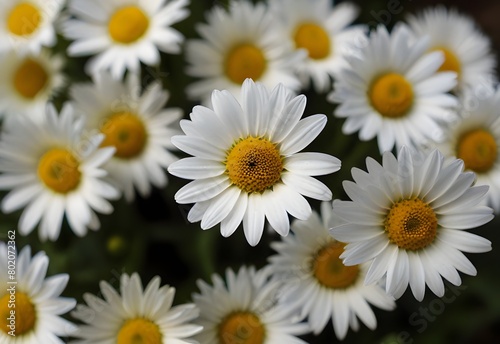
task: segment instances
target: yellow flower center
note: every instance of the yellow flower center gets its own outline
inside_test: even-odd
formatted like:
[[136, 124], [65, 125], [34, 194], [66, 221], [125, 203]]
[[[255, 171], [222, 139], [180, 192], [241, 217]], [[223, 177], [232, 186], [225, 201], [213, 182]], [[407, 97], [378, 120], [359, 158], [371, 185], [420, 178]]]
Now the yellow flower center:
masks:
[[0, 330], [7, 334], [14, 330], [15, 336], [21, 336], [33, 330], [35, 326], [37, 318], [36, 310], [29, 297], [24, 292], [16, 291], [14, 295], [9, 292], [0, 298]]
[[21, 2], [12, 8], [9, 13], [7, 17], [7, 28], [9, 32], [17, 36], [28, 36], [32, 34], [38, 28], [42, 21], [42, 17], [39, 9], [32, 4], [27, 2]]
[[359, 276], [360, 271], [358, 265], [350, 266], [345, 266], [339, 257], [344, 250], [345, 244], [337, 241], [332, 241], [332, 242], [319, 250], [312, 263], [312, 271], [314, 276], [320, 284], [328, 288], [337, 289], [344, 289], [353, 285]]
[[121, 328], [118, 333], [116, 343], [119, 344], [159, 344], [163, 343], [162, 338], [162, 334], [158, 326], [154, 323], [149, 320], [141, 318], [137, 318], [135, 319], [131, 319], [126, 321]]
[[310, 58], [315, 59], [322, 59], [328, 57], [330, 54], [330, 38], [328, 34], [323, 27], [314, 23], [304, 23], [299, 25], [295, 32], [294, 37], [295, 44], [297, 49], [303, 48], [307, 50]]
[[30, 58], [26, 58], [18, 67], [14, 72], [12, 82], [15, 89], [22, 97], [29, 99], [35, 98], [45, 87], [49, 78], [48, 74], [42, 65], [36, 61]]
[[38, 165], [38, 176], [44, 184], [55, 192], [65, 194], [75, 189], [79, 185], [81, 177], [81, 173], [79, 169], [80, 162], [69, 150], [58, 148], [53, 148], [45, 153], [40, 159]]
[[126, 159], [134, 158], [140, 154], [146, 146], [147, 138], [147, 133], [143, 121], [136, 115], [129, 112], [121, 112], [109, 116], [101, 128], [101, 132], [105, 134], [105, 138], [100, 146], [114, 146], [116, 149], [115, 156], [119, 158]]
[[461, 65], [460, 61], [454, 52], [453, 52], [446, 48], [442, 47], [439, 47], [434, 49], [436, 51], [441, 51], [444, 55], [445, 59], [438, 71], [452, 71], [457, 73], [457, 75], [460, 75], [461, 69]]
[[218, 328], [219, 344], [232, 344], [236, 343], [241, 344], [263, 344], [265, 339], [265, 328], [258, 317], [254, 313], [248, 312], [235, 312], [226, 317], [221, 323]]
[[242, 84], [246, 78], [250, 78], [254, 80], [259, 80], [266, 68], [266, 59], [261, 49], [251, 44], [241, 44], [234, 47], [228, 54], [224, 63], [225, 73], [231, 81], [237, 84]]
[[226, 171], [232, 183], [248, 193], [257, 192], [262, 192], [271, 187], [280, 180], [283, 167], [283, 162], [279, 151], [275, 145], [266, 139], [251, 136], [236, 143], [230, 150], [226, 159]]
[[119, 9], [111, 16], [108, 25], [109, 34], [114, 41], [124, 44], [129, 44], [135, 42], [145, 34], [149, 26], [149, 19], [143, 11], [138, 6], [127, 6]]
[[422, 249], [426, 247], [432, 243], [436, 237], [438, 224], [436, 214], [430, 206], [419, 198], [405, 199], [393, 204], [385, 220], [385, 229], [391, 242], [397, 245], [399, 248], [414, 251]]
[[493, 166], [497, 159], [497, 144], [493, 135], [489, 131], [482, 129], [475, 129], [464, 134], [459, 138], [457, 148], [457, 156], [464, 161], [464, 165], [466, 169], [469, 169], [475, 172], [482, 173], [489, 171]]
[[372, 84], [368, 94], [372, 105], [383, 117], [396, 118], [406, 115], [410, 109], [413, 103], [413, 92], [412, 87], [408, 81], [401, 75], [396, 73], [388, 73], [377, 78]]

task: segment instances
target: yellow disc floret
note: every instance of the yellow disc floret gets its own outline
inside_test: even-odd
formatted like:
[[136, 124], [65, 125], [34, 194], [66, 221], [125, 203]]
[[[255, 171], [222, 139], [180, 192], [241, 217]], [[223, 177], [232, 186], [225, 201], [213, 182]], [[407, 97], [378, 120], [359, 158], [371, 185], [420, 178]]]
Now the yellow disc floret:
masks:
[[283, 162], [280, 153], [275, 144], [266, 139], [251, 136], [236, 143], [230, 150], [226, 159], [226, 173], [228, 174], [230, 181], [241, 189], [249, 193], [256, 192], [262, 192], [271, 187], [280, 180], [283, 169]]
[[243, 312], [235, 312], [226, 317], [218, 326], [218, 336], [220, 344], [230, 344], [234, 343], [243, 344], [264, 344], [266, 334], [264, 325], [261, 322], [258, 316], [251, 312], [241, 311]]
[[143, 318], [136, 318], [128, 320], [123, 324], [118, 333], [116, 340], [116, 344], [159, 344], [163, 343], [162, 336], [158, 325], [151, 321]]
[[68, 193], [77, 188], [80, 182], [81, 177], [81, 173], [79, 169], [80, 165], [79, 161], [69, 150], [61, 148], [54, 148], [47, 151], [40, 159], [38, 165], [38, 176], [43, 183], [54, 192], [65, 194]]
[[293, 38], [297, 49], [302, 48], [307, 50], [308, 54], [311, 59], [324, 59], [330, 55], [330, 38], [328, 34], [323, 27], [317, 24], [313, 23], [303, 23], [297, 27]]
[[120, 112], [109, 116], [101, 127], [101, 132], [106, 135], [101, 145], [102, 146], [114, 146], [116, 149], [115, 156], [119, 158], [126, 159], [134, 158], [140, 154], [146, 146], [147, 140], [147, 133], [143, 121], [135, 114], [128, 112]]
[[497, 143], [490, 131], [483, 129], [475, 129], [464, 134], [459, 138], [457, 146], [457, 157], [464, 161], [464, 167], [478, 173], [483, 173], [489, 171], [494, 165], [497, 159]]
[[405, 116], [412, 107], [414, 95], [412, 87], [408, 81], [401, 75], [396, 73], [388, 73], [377, 78], [372, 84], [369, 90], [368, 94], [371, 104], [383, 117], [396, 118]]
[[459, 59], [455, 53], [448, 49], [443, 47], [439, 47], [434, 49], [436, 51], [441, 51], [444, 55], [445, 59], [438, 71], [449, 71], [456, 72], [458, 76], [460, 76], [461, 70], [461, 64]]
[[260, 79], [266, 68], [266, 59], [261, 49], [252, 44], [240, 44], [230, 50], [224, 62], [224, 71], [227, 77], [233, 82], [241, 85], [246, 78], [250, 78], [255, 81]]
[[14, 88], [18, 93], [18, 94], [24, 98], [31, 99], [35, 98], [45, 87], [49, 78], [48, 74], [44, 67], [38, 62], [30, 58], [27, 58], [20, 63], [18, 67], [14, 72], [12, 82]]
[[17, 36], [28, 36], [35, 32], [41, 23], [42, 19], [41, 14], [39, 9], [32, 4], [28, 2], [19, 3], [11, 9], [7, 16], [7, 28], [9, 32]]
[[127, 6], [119, 9], [112, 15], [108, 23], [108, 28], [109, 34], [114, 41], [123, 44], [129, 44], [137, 41], [145, 34], [149, 26], [149, 19], [143, 11], [138, 6]]
[[344, 289], [353, 285], [357, 280], [359, 276], [359, 268], [357, 265], [351, 266], [345, 266], [339, 257], [344, 250], [345, 244], [337, 241], [333, 241], [319, 250], [312, 263], [312, 272], [317, 281], [326, 288], [337, 289]]
[[437, 234], [438, 223], [436, 214], [429, 204], [418, 198], [402, 200], [393, 204], [385, 220], [385, 229], [390, 241], [402, 249], [416, 251], [425, 248], [433, 242]]
[[[27, 294], [16, 290], [15, 294], [7, 293], [0, 298], [0, 330], [7, 334], [12, 331], [14, 331], [15, 335], [19, 337], [30, 332], [34, 329], [37, 319], [35, 306], [33, 304]], [[12, 315], [11, 310], [15, 311], [14, 317], [10, 316]], [[15, 304], [15, 308], [11, 305]], [[15, 330], [12, 330], [13, 326]]]

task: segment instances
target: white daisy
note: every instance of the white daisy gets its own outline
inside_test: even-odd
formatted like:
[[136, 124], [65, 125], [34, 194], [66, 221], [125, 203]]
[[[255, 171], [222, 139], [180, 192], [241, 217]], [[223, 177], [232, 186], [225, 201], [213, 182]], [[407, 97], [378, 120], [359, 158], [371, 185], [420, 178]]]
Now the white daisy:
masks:
[[294, 53], [292, 44], [284, 39], [280, 33], [275, 19], [265, 3], [252, 4], [249, 0], [231, 1], [227, 9], [221, 6], [215, 6], [206, 16], [207, 24], [198, 24], [196, 30], [203, 39], [196, 39], [188, 40], [186, 44], [186, 59], [189, 65], [186, 71], [188, 75], [203, 79], [190, 84], [186, 90], [189, 97], [196, 100], [202, 100], [204, 104], [209, 105], [211, 92], [215, 89], [225, 89], [236, 95], [245, 79], [249, 78], [261, 82], [271, 89], [280, 82], [290, 89], [296, 91], [300, 89], [300, 82], [294, 74], [293, 70], [298, 63], [302, 62], [306, 54], [302, 51]]
[[189, 11], [186, 7], [190, 0], [109, 0], [105, 1], [95, 0], [69, 0], [68, 11], [76, 18], [67, 20], [62, 26], [63, 33], [66, 37], [75, 41], [68, 46], [68, 55], [73, 56], [95, 55], [86, 67], [87, 72], [92, 75], [103, 69], [110, 70], [114, 78], [120, 79], [126, 70], [138, 73], [140, 65], [140, 61], [147, 65], [156, 65], [160, 63], [160, 56], [159, 51], [176, 54], [180, 52], [180, 45], [184, 39], [181, 33], [170, 26], [184, 19], [189, 15]]
[[179, 204], [196, 203], [188, 214], [188, 221], [193, 222], [201, 221], [201, 229], [208, 229], [221, 222], [221, 234], [226, 237], [232, 234], [242, 221], [246, 240], [253, 246], [259, 242], [263, 232], [265, 217], [278, 234], [287, 235], [289, 228], [288, 214], [300, 219], [307, 219], [311, 213], [311, 207], [303, 196], [324, 200], [331, 200], [331, 191], [322, 183], [311, 176], [333, 173], [340, 168], [340, 159], [321, 153], [298, 153], [316, 138], [326, 124], [326, 116], [318, 114], [300, 120], [306, 104], [306, 97], [301, 95], [294, 98], [281, 83], [270, 92], [260, 83], [247, 79], [242, 86], [242, 101], [241, 106], [230, 92], [216, 90], [211, 94], [214, 110], [201, 106], [194, 107], [189, 120], [181, 120], [181, 127], [186, 135], [172, 137], [173, 144], [193, 157], [181, 159], [168, 167], [169, 172], [181, 178], [196, 179], [177, 191], [175, 198]]
[[135, 197], [134, 186], [144, 198], [151, 193], [151, 185], [161, 188], [167, 184], [166, 167], [178, 159], [166, 149], [175, 149], [170, 140], [173, 135], [181, 133], [178, 129], [174, 129], [172, 123], [177, 124], [182, 116], [182, 110], [175, 108], [163, 109], [169, 97], [168, 92], [164, 91], [160, 82], [151, 83], [142, 93], [138, 75], [129, 74], [125, 82], [114, 80], [109, 73], [103, 72], [100, 76], [95, 78], [94, 84], [83, 84], [73, 86], [70, 90], [76, 109], [86, 117], [86, 128], [90, 131], [98, 131], [104, 134], [105, 138], [100, 146], [112, 146], [116, 148], [115, 154], [104, 166], [112, 178], [118, 182], [118, 186], [123, 190], [127, 200], [132, 201]]
[[471, 18], [452, 9], [448, 10], [443, 6], [427, 9], [418, 15], [409, 15], [408, 22], [411, 28], [417, 37], [421, 37], [428, 36], [430, 39], [429, 50], [433, 51], [438, 50], [444, 53], [445, 59], [439, 70], [442, 71], [452, 71], [458, 73], [458, 85], [461, 90], [466, 86], [474, 86], [481, 83], [495, 79], [495, 72], [496, 62], [491, 50], [491, 44], [489, 38], [483, 34]]
[[331, 317], [337, 338], [341, 340], [346, 336], [349, 326], [355, 331], [359, 329], [358, 317], [368, 327], [373, 330], [378, 326], [375, 316], [368, 303], [386, 310], [391, 310], [395, 308], [395, 303], [378, 284], [365, 286], [363, 282], [367, 269], [367, 265], [344, 266], [339, 257], [344, 249], [344, 244], [336, 240], [330, 235], [329, 230], [333, 223], [339, 221], [332, 221], [333, 215], [331, 203], [323, 202], [321, 208], [321, 217], [314, 211], [307, 221], [293, 221], [292, 226], [293, 234], [283, 238], [281, 242], [275, 242], [270, 245], [279, 253], [269, 258], [273, 277], [282, 283], [281, 296], [283, 303], [290, 308], [299, 308], [303, 316], [308, 315], [308, 321], [314, 334], [319, 334], [325, 327]]
[[365, 37], [366, 28], [361, 26], [346, 27], [355, 20], [359, 11], [358, 7], [350, 3], [342, 3], [333, 7], [331, 0], [319, 0], [315, 1], [305, 0], [275, 0], [270, 2], [274, 15], [282, 20], [286, 38], [291, 40], [293, 46], [297, 49], [305, 49], [309, 55], [304, 62], [297, 64], [296, 68], [304, 89], [308, 88], [311, 78], [316, 92], [325, 92], [331, 85], [331, 77], [337, 75], [341, 68], [347, 67], [346, 54], [351, 52], [352, 46]]
[[386, 292], [398, 299], [409, 285], [416, 299], [420, 301], [424, 296], [426, 283], [438, 297], [444, 296], [444, 286], [441, 276], [456, 286], [462, 283], [457, 270], [469, 275], [476, 275], [476, 269], [462, 252], [485, 252], [491, 250], [491, 242], [477, 235], [469, 233], [463, 230], [483, 225], [493, 218], [492, 209], [481, 204], [488, 190], [487, 186], [473, 186], [475, 175], [470, 172], [463, 172], [463, 163], [460, 159], [445, 163], [442, 154], [436, 150], [427, 155], [416, 153], [403, 146], [397, 159], [389, 152], [384, 153], [382, 166], [370, 157], [366, 161], [368, 173], [353, 167], [352, 174], [355, 182], [343, 181], [344, 189], [352, 201], [339, 202], [334, 208], [334, 214], [347, 222], [332, 229], [332, 233], [337, 239], [347, 243], [344, 253], [340, 256], [347, 266], [371, 261], [364, 284], [370, 284], [386, 276]]
[[425, 53], [429, 45], [425, 38], [417, 40], [414, 44], [409, 45], [410, 35], [408, 27], [403, 24], [395, 27], [390, 35], [384, 26], [380, 26], [372, 33], [365, 47], [360, 48], [359, 56], [349, 56], [350, 67], [341, 72], [334, 85], [334, 90], [329, 96], [329, 100], [340, 104], [334, 112], [337, 117], [346, 118], [342, 130], [344, 134], [351, 134], [358, 131], [360, 140], [369, 140], [377, 136], [379, 151], [383, 152], [404, 145], [410, 146], [419, 144], [434, 135], [438, 135], [443, 131], [438, 124], [439, 120], [447, 121], [451, 120], [449, 109], [457, 105], [456, 98], [446, 93], [456, 85], [456, 73], [452, 72], [435, 73], [444, 60], [442, 52]]
[[120, 280], [121, 295], [107, 282], [101, 280], [100, 287], [103, 299], [86, 292], [83, 297], [87, 305], [78, 305], [71, 315], [86, 324], [79, 326], [78, 330], [73, 336], [79, 339], [71, 342], [75, 344], [116, 343], [180, 344], [195, 342], [186, 339], [201, 331], [201, 326], [189, 323], [197, 317], [199, 312], [194, 303], [172, 306], [175, 294], [175, 288], [165, 285], [160, 287], [161, 280], [157, 275], [148, 284], [144, 290], [140, 278], [136, 272], [131, 275], [123, 274]]
[[11, 0], [0, 2], [0, 54], [12, 50], [22, 54], [26, 52], [38, 53], [42, 46], [50, 47], [54, 46], [57, 40], [54, 26], [54, 22], [57, 18], [64, 4], [64, 0]]
[[28, 116], [38, 122], [43, 120], [46, 105], [53, 95], [57, 93], [64, 85], [65, 79], [61, 72], [65, 62], [64, 58], [59, 55], [51, 56], [47, 50], [42, 50], [38, 54], [27, 54], [22, 57], [18, 56], [14, 51], [0, 56], [0, 65], [2, 65], [2, 69], [0, 69], [0, 117], [5, 116], [7, 123], [10, 118], [20, 116]]
[[436, 145], [445, 156], [462, 159], [466, 170], [476, 172], [476, 185], [489, 185], [490, 189], [487, 195], [487, 201], [498, 214], [500, 210], [500, 87], [496, 90], [491, 89], [486, 95], [477, 96], [472, 89], [466, 90], [463, 99], [463, 107], [460, 119], [453, 124], [447, 131], [444, 138]]
[[58, 117], [55, 109], [51, 104], [47, 108], [46, 119], [40, 124], [27, 119], [20, 119], [7, 131], [2, 136], [0, 146], [0, 190], [11, 190], [1, 201], [1, 209], [5, 214], [24, 208], [18, 224], [20, 234], [28, 235], [39, 222], [39, 235], [41, 240], [56, 240], [59, 235], [64, 214], [72, 230], [79, 236], [85, 235], [88, 227], [96, 231], [101, 225], [94, 211], [107, 214], [113, 212], [113, 206], [106, 200], [118, 198], [119, 192], [101, 179], [107, 174], [101, 167], [114, 153], [114, 147], [97, 149], [103, 138], [103, 135], [82, 136], [83, 123], [81, 119], [75, 120], [72, 107], [66, 103]]
[[[61, 317], [75, 307], [76, 303], [74, 299], [60, 296], [66, 286], [69, 279], [68, 274], [60, 274], [45, 278], [50, 260], [42, 250], [32, 257], [30, 247], [26, 246], [17, 254], [13, 241], [5, 243], [0, 241], [0, 285], [2, 285], [0, 292], [0, 344], [38, 344], [42, 343], [61, 344], [66, 343], [61, 338], [68, 337], [76, 330], [76, 326]], [[10, 273], [15, 270], [15, 274]]]
[[242, 266], [236, 274], [229, 268], [226, 272], [226, 282], [217, 274], [212, 275], [213, 287], [200, 280], [196, 281], [201, 293], [193, 294], [193, 300], [200, 310], [199, 324], [203, 326], [203, 331], [196, 337], [201, 343], [206, 344], [253, 343], [266, 344], [282, 343], [293, 344], [306, 343], [295, 336], [304, 334], [310, 331], [308, 325], [300, 322], [300, 318], [295, 314], [282, 307], [277, 301], [281, 283], [269, 280], [269, 269], [262, 269], [257, 271], [252, 267], [247, 268]]

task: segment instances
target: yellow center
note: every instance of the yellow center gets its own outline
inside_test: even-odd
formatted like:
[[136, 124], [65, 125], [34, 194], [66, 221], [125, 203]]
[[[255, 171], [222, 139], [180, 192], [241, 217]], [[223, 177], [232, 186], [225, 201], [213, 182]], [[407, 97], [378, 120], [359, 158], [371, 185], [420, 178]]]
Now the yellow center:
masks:
[[410, 109], [413, 103], [413, 92], [412, 87], [408, 81], [401, 75], [396, 73], [388, 73], [377, 78], [372, 84], [368, 94], [372, 105], [382, 116], [392, 118], [398, 118], [406, 115]]
[[27, 36], [32, 34], [39, 26], [42, 20], [41, 14], [38, 8], [32, 4], [27, 2], [21, 2], [12, 8], [7, 17], [7, 28], [9, 32], [17, 36]]
[[235, 312], [226, 317], [221, 323], [218, 328], [219, 344], [232, 344], [236, 343], [241, 344], [263, 344], [265, 339], [265, 328], [258, 317], [254, 313], [248, 312]]
[[159, 344], [163, 343], [162, 335], [158, 326], [154, 323], [146, 319], [140, 318], [135, 319], [127, 320], [123, 325], [119, 331], [117, 337], [116, 344]]
[[391, 242], [395, 244], [400, 248], [414, 251], [422, 249], [426, 247], [432, 243], [436, 237], [438, 224], [436, 214], [430, 206], [419, 198], [405, 199], [393, 204], [385, 220], [385, 229]]
[[35, 308], [30, 299], [24, 292], [16, 291], [14, 295], [9, 292], [0, 298], [0, 330], [7, 334], [13, 330], [16, 336], [21, 336], [33, 330], [35, 326], [37, 318]]
[[29, 99], [35, 98], [46, 86], [49, 76], [43, 66], [39, 63], [31, 58], [27, 58], [22, 62], [14, 72], [12, 82], [15, 89], [22, 97]]
[[232, 183], [248, 193], [257, 192], [262, 192], [271, 187], [280, 180], [283, 167], [283, 162], [279, 151], [274, 144], [266, 139], [251, 136], [240, 141], [233, 146], [229, 152], [226, 159], [226, 171]]
[[294, 37], [295, 44], [297, 49], [303, 48], [307, 50], [310, 58], [315, 59], [322, 59], [328, 57], [330, 54], [330, 46], [331, 42], [328, 34], [323, 27], [314, 23], [304, 23], [298, 26], [295, 32]]
[[469, 169], [475, 172], [482, 173], [489, 171], [493, 166], [497, 159], [497, 144], [493, 135], [489, 131], [482, 129], [475, 129], [464, 134], [459, 138], [457, 148], [457, 156], [464, 161], [464, 165], [466, 169]]
[[129, 112], [122, 112], [109, 116], [101, 128], [101, 132], [106, 135], [101, 145], [102, 146], [114, 146], [116, 149], [115, 156], [119, 158], [126, 159], [134, 158], [140, 154], [146, 146], [147, 138], [147, 134], [146, 129], [141, 119], [136, 115]]
[[440, 47], [433, 49], [436, 51], [441, 51], [444, 55], [445, 59], [438, 71], [451, 71], [456, 72], [458, 76], [460, 76], [461, 68], [461, 64], [458, 58], [455, 53], [446, 48]]
[[357, 265], [351, 266], [345, 266], [339, 257], [344, 250], [345, 244], [337, 241], [334, 241], [319, 250], [313, 261], [312, 266], [313, 275], [320, 284], [328, 288], [337, 289], [343, 289], [347, 288], [355, 283], [359, 275], [359, 268]]
[[80, 184], [81, 174], [79, 168], [79, 161], [71, 152], [65, 149], [57, 148], [53, 148], [45, 153], [40, 159], [38, 165], [38, 176], [43, 183], [49, 188], [58, 193], [65, 194], [75, 189]]
[[126, 6], [116, 11], [111, 17], [108, 24], [109, 33], [112, 39], [118, 43], [127, 44], [135, 42], [145, 34], [149, 26], [149, 19], [139, 7], [135, 6]]
[[225, 73], [231, 81], [237, 84], [241, 84], [246, 78], [250, 78], [254, 80], [259, 80], [266, 68], [266, 59], [261, 49], [251, 44], [241, 44], [233, 48], [228, 54], [225, 60], [224, 65]]

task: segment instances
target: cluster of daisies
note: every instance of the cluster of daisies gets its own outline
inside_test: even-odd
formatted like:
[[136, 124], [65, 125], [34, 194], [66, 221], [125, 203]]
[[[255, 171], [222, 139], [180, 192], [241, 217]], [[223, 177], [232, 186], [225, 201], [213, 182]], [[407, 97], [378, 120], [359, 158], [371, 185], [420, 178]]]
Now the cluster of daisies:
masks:
[[[327, 0], [229, 1], [228, 7], [215, 4], [196, 28], [199, 38], [187, 39], [172, 26], [190, 15], [189, 0], [11, 0], [0, 3], [0, 121], [0, 167], [1, 213], [20, 212], [17, 231], [25, 237], [36, 229], [40, 240], [56, 241], [65, 222], [78, 237], [101, 227], [99, 218], [113, 213], [113, 202], [122, 197], [132, 203], [137, 195], [148, 198], [153, 188], [167, 187], [167, 173], [191, 181], [175, 192], [176, 203], [191, 205], [187, 219], [205, 229], [217, 227], [225, 238], [241, 228], [249, 245], [256, 246], [268, 228], [283, 237], [271, 245], [275, 253], [260, 270], [250, 265], [213, 275], [211, 282], [199, 281], [191, 303], [176, 305], [175, 290], [155, 277], [144, 286], [138, 273], [122, 274], [117, 288], [102, 280], [99, 295], [84, 294], [85, 305], [61, 296], [70, 276], [62, 274], [46, 278], [49, 259], [42, 251], [32, 256], [28, 245], [16, 255], [16, 329], [8, 322], [10, 293], [0, 289], [0, 343], [60, 343], [69, 338], [72, 343], [182, 343], [223, 344], [305, 343], [300, 337], [307, 333], [320, 334], [330, 321], [339, 340], [360, 328], [360, 322], [372, 330], [378, 325], [372, 306], [389, 312], [409, 286], [416, 300], [422, 301], [427, 286], [438, 298], [445, 294], [445, 282], [461, 285], [459, 272], [474, 276], [477, 270], [464, 254], [491, 251], [491, 241], [466, 231], [487, 224], [500, 210], [500, 95], [490, 43], [469, 17], [442, 7], [429, 9], [391, 27], [354, 25], [359, 9], [348, 2], [334, 6]], [[331, 187], [314, 177], [336, 173], [341, 167], [340, 159], [324, 152], [303, 152], [320, 134], [328, 121], [325, 114], [304, 115], [307, 98], [299, 92], [310, 89], [331, 101], [335, 117], [341, 118], [343, 135], [358, 133], [360, 141], [376, 140], [380, 156], [366, 158], [366, 169], [352, 168], [352, 181], [344, 181], [342, 187], [350, 200], [334, 200]], [[146, 67], [162, 68], [162, 56], [185, 53], [185, 73], [195, 80], [185, 88], [185, 97], [196, 104], [186, 119], [182, 109], [168, 106], [169, 94], [160, 79], [146, 83], [140, 73]], [[80, 57], [88, 80], [77, 83], [62, 72], [68, 59]], [[0, 242], [0, 285], [8, 285], [7, 257], [13, 245]], [[321, 211], [314, 210], [307, 198], [321, 201]], [[56, 96], [65, 100], [60, 104], [52, 103]]]

